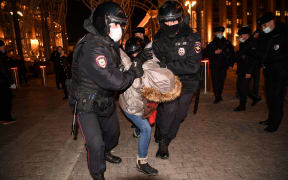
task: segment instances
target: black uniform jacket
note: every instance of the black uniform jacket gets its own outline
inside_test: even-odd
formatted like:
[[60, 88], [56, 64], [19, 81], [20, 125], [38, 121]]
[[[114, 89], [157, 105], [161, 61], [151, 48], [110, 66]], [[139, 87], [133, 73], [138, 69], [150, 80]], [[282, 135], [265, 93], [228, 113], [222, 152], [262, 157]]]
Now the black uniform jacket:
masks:
[[258, 46], [258, 54], [262, 60], [262, 64], [266, 67], [273, 66], [271, 65], [282, 63], [287, 63], [288, 61], [288, 24], [277, 24], [274, 30], [271, 32], [267, 34], [263, 33], [263, 35], [259, 37]]
[[182, 24], [180, 30], [176, 36], [172, 38], [167, 37], [167, 35], [160, 29], [155, 36], [153, 43], [153, 51], [156, 56], [161, 62], [166, 64], [167, 68], [171, 70], [173, 73], [179, 77], [181, 81], [183, 86], [182, 91], [184, 93], [192, 93], [198, 88], [199, 82], [199, 78], [198, 74], [202, 57], [201, 42], [200, 35], [196, 33], [195, 34], [191, 28], [185, 24]]
[[256, 41], [251, 37], [244, 42], [239, 45], [240, 47], [238, 52], [236, 52], [234, 60], [234, 62], [237, 62], [237, 74], [240, 76], [245, 76], [245, 74], [251, 74], [254, 72], [258, 62], [256, 52]]
[[116, 91], [125, 89], [130, 86], [133, 82], [134, 76], [128, 73], [120, 71], [120, 66], [121, 60], [120, 56], [119, 45], [107, 36], [101, 36], [93, 26], [91, 21], [86, 20], [84, 26], [84, 27], [89, 33], [84, 36], [78, 43], [76, 46], [78, 52], [74, 52], [74, 57], [79, 64], [80, 71], [81, 71], [80, 75], [92, 81], [89, 83], [94, 83], [99, 87], [104, 90], [111, 91]]
[[[234, 48], [230, 41], [224, 38], [220, 39], [216, 37], [215, 37], [212, 42], [209, 43], [205, 49], [203, 55], [204, 57], [209, 59], [210, 68], [213, 69], [217, 69], [221, 70], [222, 69], [226, 69], [230, 66], [233, 61], [234, 52]], [[220, 49], [223, 51], [219, 54], [215, 54], [215, 50], [218, 50], [216, 49]]]
[[115, 109], [114, 102], [114, 92], [126, 89], [133, 83], [135, 77], [130, 71], [122, 72], [121, 70], [121, 62], [119, 45], [113, 41], [110, 37], [100, 35], [92, 24], [92, 19], [91, 17], [84, 22], [84, 27], [88, 32], [76, 45], [73, 56], [72, 71], [72, 79], [71, 88], [69, 88], [71, 99], [70, 105], [73, 105], [75, 98], [78, 103], [77, 108], [78, 112], [84, 111], [85, 112], [95, 112], [99, 115], [104, 116], [110, 116]]
[[260, 36], [258, 47], [258, 54], [261, 58], [261, 63], [262, 61], [264, 73], [270, 73], [273, 75], [273, 79], [276, 81], [280, 81], [288, 83], [288, 29], [288, 25], [286, 24], [277, 24], [274, 30], [271, 32], [267, 34], [263, 34], [263, 36]]

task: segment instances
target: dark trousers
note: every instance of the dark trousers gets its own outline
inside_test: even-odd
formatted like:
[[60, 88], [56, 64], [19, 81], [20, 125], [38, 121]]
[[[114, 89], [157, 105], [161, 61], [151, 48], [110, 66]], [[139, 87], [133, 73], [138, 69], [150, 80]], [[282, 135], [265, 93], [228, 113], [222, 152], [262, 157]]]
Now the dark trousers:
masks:
[[270, 127], [275, 128], [277, 129], [279, 126], [283, 117], [284, 100], [286, 91], [286, 88], [288, 80], [288, 69], [285, 71], [280, 72], [276, 70], [264, 70], [264, 75], [266, 91], [267, 104], [269, 113], [268, 114], [268, 119], [269, 123], [268, 123]]
[[250, 87], [249, 87], [251, 79], [249, 78], [245, 78], [245, 75], [238, 75], [237, 80], [237, 88], [239, 93], [240, 105], [242, 107], [246, 107], [247, 97], [249, 94], [249, 97], [253, 98], [250, 92]]
[[78, 120], [79, 126], [81, 130], [83, 136], [85, 140], [85, 144], [87, 152], [87, 158], [88, 166], [91, 176], [95, 178], [95, 174], [103, 172], [106, 170], [105, 151], [111, 151], [118, 143], [120, 132], [119, 124], [116, 111], [109, 117], [100, 117], [96, 114], [92, 112], [90, 113], [85, 113], [83, 112], [79, 113]]
[[259, 98], [259, 92], [260, 76], [260, 70], [261, 70], [260, 66], [258, 67], [256, 67], [255, 70], [252, 75], [253, 82], [252, 87], [252, 93], [254, 96]]
[[222, 91], [223, 93], [225, 78], [226, 80], [227, 70], [225, 69], [211, 69], [211, 73], [212, 85], [216, 100], [217, 98], [222, 98]]
[[55, 70], [56, 84], [57, 89], [60, 89], [60, 75], [59, 70]]
[[155, 133], [155, 139], [159, 139], [163, 137], [167, 138], [170, 141], [175, 138], [179, 129], [181, 123], [185, 118], [187, 115], [190, 103], [191, 103], [193, 97], [193, 93], [189, 94], [182, 94], [180, 97], [173, 101], [159, 104], [158, 108], [157, 109], [157, 115]]
[[68, 97], [68, 93], [66, 85], [66, 78], [65, 77], [61, 77], [59, 81], [59, 84], [61, 84], [64, 94], [65, 97]]
[[21, 87], [23, 84], [23, 83], [27, 84], [28, 82], [28, 80], [25, 72], [23, 72], [19, 71], [19, 80]]
[[0, 120], [3, 121], [10, 121], [12, 118], [11, 114], [12, 106], [12, 92], [10, 88], [5, 86], [0, 85]]

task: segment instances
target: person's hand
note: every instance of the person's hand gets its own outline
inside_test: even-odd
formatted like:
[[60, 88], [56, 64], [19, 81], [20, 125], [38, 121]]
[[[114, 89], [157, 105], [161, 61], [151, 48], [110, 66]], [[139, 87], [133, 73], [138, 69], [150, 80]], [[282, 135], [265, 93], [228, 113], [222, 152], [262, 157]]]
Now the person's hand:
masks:
[[217, 49], [216, 51], [215, 49], [215, 54], [219, 54], [222, 53], [222, 49]]
[[160, 61], [157, 62], [160, 67], [162, 68], [166, 68], [167, 66], [164, 62]]
[[146, 48], [141, 51], [136, 57], [140, 59], [142, 62], [143, 63], [148, 60], [153, 58], [152, 47], [150, 48]]
[[245, 77], [246, 78], [248, 79], [251, 78], [251, 74], [246, 74]]
[[144, 72], [142, 67], [142, 63], [135, 61], [137, 62], [133, 62], [131, 65], [129, 70], [128, 71], [132, 73], [135, 77], [135, 78], [139, 78], [143, 76]]

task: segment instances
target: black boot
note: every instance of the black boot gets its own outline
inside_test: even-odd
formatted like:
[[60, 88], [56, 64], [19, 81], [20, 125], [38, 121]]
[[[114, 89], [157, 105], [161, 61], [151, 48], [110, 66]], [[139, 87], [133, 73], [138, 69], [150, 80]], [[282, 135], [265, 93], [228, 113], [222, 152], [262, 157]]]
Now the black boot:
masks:
[[252, 104], [251, 102], [251, 106], [255, 106], [258, 102], [262, 100], [261, 97], [256, 97], [258, 98], [254, 98]]
[[262, 125], [269, 125], [269, 120], [264, 120], [266, 121], [260, 121], [259, 124]]
[[216, 96], [214, 102], [213, 100], [213, 104], [217, 104], [223, 100], [222, 96]]
[[263, 130], [270, 133], [276, 132], [274, 131], [277, 131], [278, 128], [270, 125], [269, 125]]
[[94, 175], [93, 176], [93, 180], [105, 180], [104, 175], [104, 173], [98, 173]]
[[235, 112], [244, 111], [246, 110], [245, 106], [241, 105], [240, 105], [234, 109]]
[[167, 138], [164, 138], [162, 137], [159, 142], [159, 148], [156, 154], [156, 157], [159, 158], [163, 159], [167, 159], [169, 158], [169, 154], [168, 147], [169, 143]]
[[110, 151], [106, 152], [105, 153], [105, 160], [111, 163], [118, 164], [122, 162], [121, 158], [117, 156], [112, 155]]
[[145, 158], [141, 158], [137, 157], [137, 162], [136, 166], [137, 170], [141, 172], [150, 176], [154, 176], [158, 174], [158, 170], [150, 166], [150, 164], [148, 164], [147, 157]]

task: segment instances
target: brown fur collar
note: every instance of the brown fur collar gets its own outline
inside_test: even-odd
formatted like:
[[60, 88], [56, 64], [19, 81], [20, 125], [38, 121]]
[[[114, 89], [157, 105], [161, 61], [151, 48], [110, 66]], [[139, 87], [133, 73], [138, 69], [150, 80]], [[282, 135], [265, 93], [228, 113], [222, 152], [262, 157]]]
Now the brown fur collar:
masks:
[[175, 99], [180, 96], [182, 88], [182, 84], [178, 77], [176, 75], [175, 78], [175, 86], [173, 90], [167, 93], [162, 93], [157, 90], [153, 88], [144, 87], [142, 90], [142, 96], [146, 98], [146, 99], [150, 101], [159, 103], [171, 101]]

